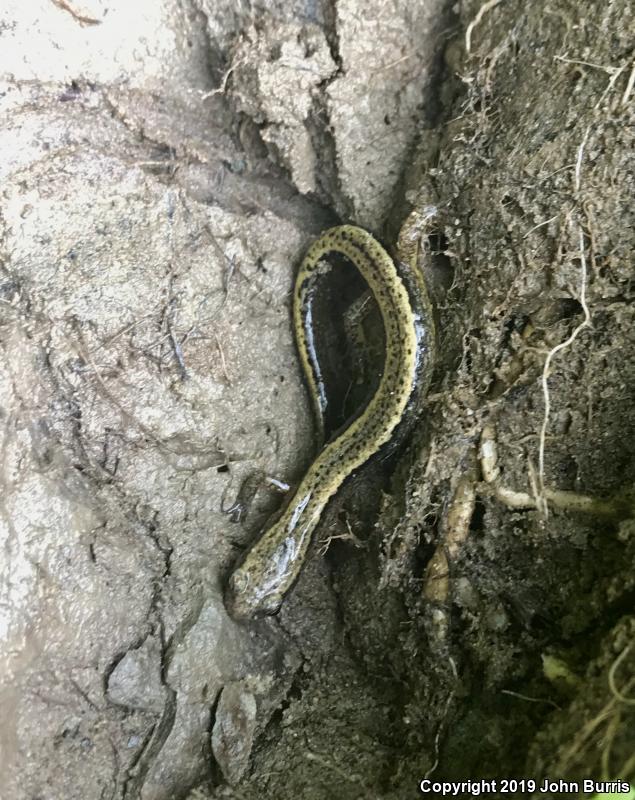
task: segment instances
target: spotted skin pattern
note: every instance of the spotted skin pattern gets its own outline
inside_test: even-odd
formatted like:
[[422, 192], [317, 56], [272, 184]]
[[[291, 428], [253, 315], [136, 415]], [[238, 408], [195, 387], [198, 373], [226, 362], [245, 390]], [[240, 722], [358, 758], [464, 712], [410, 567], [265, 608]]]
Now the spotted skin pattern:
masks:
[[313, 349], [311, 299], [323, 273], [321, 263], [331, 253], [343, 254], [357, 268], [366, 282], [380, 310], [385, 332], [385, 360], [379, 385], [367, 406], [349, 425], [322, 448], [282, 511], [245, 555], [231, 576], [226, 595], [226, 605], [234, 618], [244, 620], [275, 613], [300, 573], [315, 529], [328, 502], [348, 477], [389, 442], [398, 428], [403, 432], [427, 388], [432, 367], [434, 342], [433, 318], [423, 278], [416, 263], [421, 226], [412, 222], [402, 229], [399, 242], [400, 270], [380, 244], [367, 231], [347, 224], [327, 230], [309, 249], [300, 267], [295, 284], [293, 314], [296, 341], [304, 373], [321, 429], [324, 394], [317, 357]]

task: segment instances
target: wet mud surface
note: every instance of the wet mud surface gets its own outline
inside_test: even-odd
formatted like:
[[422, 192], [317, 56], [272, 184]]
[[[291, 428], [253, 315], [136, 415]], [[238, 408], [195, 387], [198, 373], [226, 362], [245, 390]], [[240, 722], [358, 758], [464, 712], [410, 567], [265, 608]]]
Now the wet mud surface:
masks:
[[[0, 794], [20, 800], [275, 798], [404, 800], [421, 796], [419, 781], [518, 778], [633, 780], [635, 481], [633, 453], [635, 373], [633, 281], [633, 11], [629, 4], [380, 2], [165, 3], [42, 4], [39, 15], [15, 2], [0, 13], [3, 184], [0, 205], [1, 568], [0, 573]], [[281, 502], [280, 494], [253, 474], [296, 482], [314, 455], [314, 428], [292, 338], [290, 303], [294, 272], [310, 240], [340, 220], [365, 226], [394, 251], [399, 229], [412, 208], [433, 214], [420, 259], [434, 301], [438, 335], [434, 380], [420, 424], [397, 455], [370, 463], [345, 485], [326, 511], [304, 573], [276, 617], [240, 626], [227, 615], [222, 596], [231, 567]]]

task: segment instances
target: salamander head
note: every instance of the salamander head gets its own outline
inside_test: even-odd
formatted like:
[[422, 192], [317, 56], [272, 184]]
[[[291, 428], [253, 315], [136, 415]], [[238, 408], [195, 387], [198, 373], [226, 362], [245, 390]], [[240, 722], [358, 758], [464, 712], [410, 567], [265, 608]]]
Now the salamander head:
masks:
[[229, 580], [225, 596], [225, 605], [230, 615], [237, 621], [246, 621], [277, 613], [281, 605], [283, 598], [282, 594], [273, 587], [267, 591], [256, 577], [255, 570], [245, 563], [234, 570]]
[[235, 619], [243, 621], [277, 613], [285, 596], [295, 581], [302, 566], [306, 548], [301, 545], [310, 540], [306, 532], [312, 530], [316, 523], [298, 530], [296, 523], [308, 501], [308, 497], [302, 505], [293, 506], [289, 519], [284, 515], [268, 529], [265, 533], [245, 555], [230, 577], [225, 598], [225, 604], [228, 611]]

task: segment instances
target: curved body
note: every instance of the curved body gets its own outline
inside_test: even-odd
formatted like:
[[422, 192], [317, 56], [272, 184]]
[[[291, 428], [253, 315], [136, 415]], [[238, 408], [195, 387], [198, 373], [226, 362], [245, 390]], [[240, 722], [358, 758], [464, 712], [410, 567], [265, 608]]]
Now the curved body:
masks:
[[[294, 292], [294, 321], [297, 346], [320, 428], [325, 399], [317, 356], [313, 348], [311, 300], [319, 282], [321, 261], [332, 252], [342, 254], [355, 265], [367, 283], [379, 307], [385, 332], [386, 351], [382, 375], [377, 389], [365, 408], [349, 425], [322, 448], [281, 513], [245, 555], [230, 579], [226, 601], [232, 615], [243, 619], [275, 613], [298, 576], [306, 557], [313, 533], [329, 500], [351, 474], [393, 439], [397, 432], [401, 435], [409, 426], [415, 407], [427, 388], [432, 365], [434, 332], [431, 310], [423, 278], [416, 265], [417, 249], [402, 232], [399, 249], [406, 254], [399, 270], [382, 246], [367, 231], [345, 224], [328, 230], [309, 249], [299, 269]], [[416, 230], [416, 242], [421, 233]]]

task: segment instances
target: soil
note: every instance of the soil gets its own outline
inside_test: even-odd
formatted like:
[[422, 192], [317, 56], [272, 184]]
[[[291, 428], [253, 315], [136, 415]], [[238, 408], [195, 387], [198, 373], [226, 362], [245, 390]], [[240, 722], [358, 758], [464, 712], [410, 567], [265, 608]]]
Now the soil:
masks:
[[[635, 348], [632, 257], [635, 241], [633, 6], [624, 0], [588, 2], [318, 0], [40, 3], [37, 8], [14, 0], [0, 10], [1, 140], [0, 410], [2, 422], [0, 613], [0, 796], [17, 800], [233, 798], [335, 800], [405, 799], [442, 795], [444, 781], [463, 782], [453, 796], [474, 797], [482, 779], [497, 782], [481, 794], [506, 798], [504, 779], [528, 779], [516, 796], [591, 797], [607, 786], [583, 789], [583, 779], [634, 784], [635, 560]], [[399, 228], [414, 208], [433, 220], [420, 260], [435, 304], [438, 355], [433, 383], [418, 426], [399, 454], [361, 469], [329, 505], [304, 573], [276, 617], [239, 625], [226, 614], [222, 593], [232, 566], [282, 500], [258, 475], [296, 482], [313, 456], [313, 423], [294, 348], [289, 308], [294, 272], [310, 240], [338, 219], [365, 226], [394, 252]]]

